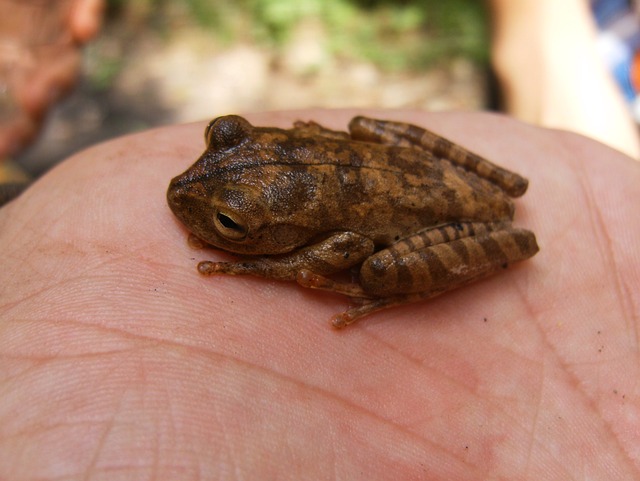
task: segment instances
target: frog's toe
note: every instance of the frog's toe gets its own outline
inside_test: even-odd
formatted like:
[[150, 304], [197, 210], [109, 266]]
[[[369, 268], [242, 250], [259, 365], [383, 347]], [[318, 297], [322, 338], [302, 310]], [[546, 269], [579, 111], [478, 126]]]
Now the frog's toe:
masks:
[[197, 268], [199, 273], [203, 275], [211, 275], [216, 273], [216, 263], [209, 261], [205, 261], [198, 263], [198, 264]]
[[197, 264], [197, 268], [199, 273], [207, 276], [212, 275], [225, 274], [230, 275], [251, 274], [250, 270], [248, 265], [244, 263], [224, 262], [203, 261]]
[[324, 289], [331, 288], [332, 281], [324, 277], [314, 273], [308, 269], [301, 269], [296, 275], [296, 280], [298, 284], [302, 286], [307, 288]]
[[331, 319], [331, 323], [334, 328], [341, 329], [345, 327], [356, 320], [350, 318], [348, 311], [343, 313], [335, 315]]
[[359, 319], [384, 308], [388, 306], [388, 300], [384, 299], [373, 299], [353, 298], [350, 300], [355, 302], [358, 306], [350, 308], [344, 312], [333, 316], [331, 319], [331, 324], [336, 328], [341, 329], [353, 323]]

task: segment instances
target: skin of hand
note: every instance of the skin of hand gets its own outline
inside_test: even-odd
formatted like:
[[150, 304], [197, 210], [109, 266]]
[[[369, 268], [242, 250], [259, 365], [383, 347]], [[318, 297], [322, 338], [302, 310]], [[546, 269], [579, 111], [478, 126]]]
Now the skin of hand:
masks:
[[637, 126], [619, 88], [602, 57], [597, 40], [597, 27], [587, 0], [565, 0], [561, 2], [554, 0], [489, 0], [493, 22], [492, 61], [500, 84], [505, 107], [511, 116], [537, 125], [564, 129], [583, 134], [613, 147], [638, 160], [640, 156], [640, 143]]
[[63, 162], [0, 211], [0, 248], [4, 254], [0, 274], [0, 479], [157, 479], [417, 479], [517, 479], [521, 480], [636, 479], [640, 476], [640, 368], [639, 356], [640, 262], [636, 241], [640, 232], [640, 166], [618, 152], [578, 135], [541, 129], [491, 114], [340, 110], [287, 112], [246, 116], [255, 124], [288, 127], [295, 119], [313, 119], [331, 128], [343, 128], [355, 113], [421, 124], [530, 179], [529, 191], [516, 202], [516, 224], [535, 231], [541, 250], [536, 256], [495, 276], [428, 301], [383, 311], [338, 332], [329, 325], [328, 318], [348, 305], [344, 297], [302, 289], [298, 285], [247, 277], [201, 277], [196, 270], [197, 260], [226, 258], [220, 251], [190, 249], [186, 231], [170, 212], [164, 196], [170, 179], [190, 166], [203, 150], [203, 123], [168, 127], [121, 138], [92, 148]]

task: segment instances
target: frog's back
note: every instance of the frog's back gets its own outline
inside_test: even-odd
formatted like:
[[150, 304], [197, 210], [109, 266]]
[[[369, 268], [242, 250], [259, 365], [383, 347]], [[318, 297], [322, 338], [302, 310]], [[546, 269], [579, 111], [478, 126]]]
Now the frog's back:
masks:
[[354, 143], [353, 163], [335, 163], [333, 179], [336, 195], [333, 202], [351, 207], [345, 211], [350, 215], [348, 222], [375, 239], [378, 244], [387, 244], [425, 228], [448, 222], [461, 222], [465, 221], [482, 222], [509, 221], [513, 218], [514, 207], [510, 198], [498, 187], [474, 174], [421, 150], [403, 147], [389, 147], [377, 144]]
[[385, 245], [424, 228], [448, 222], [474, 221], [478, 222], [509, 221], [513, 215], [513, 202], [503, 191], [492, 183], [423, 150], [342, 139], [289, 135], [284, 130], [277, 140], [269, 130], [270, 142], [260, 141], [247, 147], [247, 152], [239, 158], [254, 160], [239, 163], [235, 160], [233, 182], [250, 182], [261, 185], [265, 199], [270, 205], [275, 218], [284, 223], [309, 227], [312, 232], [345, 230], [360, 232], [375, 240], [376, 244]]

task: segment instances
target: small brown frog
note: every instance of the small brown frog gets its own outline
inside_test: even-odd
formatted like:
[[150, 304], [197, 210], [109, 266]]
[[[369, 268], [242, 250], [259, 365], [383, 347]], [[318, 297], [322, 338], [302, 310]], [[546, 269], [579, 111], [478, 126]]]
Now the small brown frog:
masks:
[[[303, 286], [345, 294], [357, 305], [332, 318], [334, 327], [342, 327], [376, 310], [428, 298], [491, 274], [513, 262], [529, 258], [539, 250], [533, 232], [511, 226], [515, 206], [510, 198], [524, 194], [528, 181], [431, 132], [409, 124], [356, 117], [349, 123], [349, 133], [329, 130], [313, 122], [296, 122], [293, 129], [255, 127], [240, 116], [224, 116], [211, 121], [205, 131], [207, 148], [198, 161], [184, 173], [172, 179], [166, 196], [171, 209], [195, 236], [213, 246], [243, 256], [238, 262], [199, 262], [198, 269], [201, 274], [247, 274], [297, 282]], [[349, 283], [325, 277], [353, 267], [355, 279]]]

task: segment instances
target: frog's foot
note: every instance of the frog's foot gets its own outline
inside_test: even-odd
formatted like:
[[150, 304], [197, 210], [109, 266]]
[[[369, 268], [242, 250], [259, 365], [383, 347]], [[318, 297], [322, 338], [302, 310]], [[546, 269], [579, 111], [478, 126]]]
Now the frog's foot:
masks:
[[340, 282], [314, 273], [307, 269], [302, 269], [297, 273], [296, 280], [299, 285], [308, 288], [322, 290], [342, 294], [351, 298], [358, 303], [360, 299], [372, 299], [371, 295], [366, 293], [359, 284], [352, 282]]
[[412, 303], [435, 297], [447, 291], [447, 289], [439, 289], [439, 290], [388, 297], [363, 299], [361, 298], [351, 299], [357, 306], [350, 308], [344, 312], [336, 315], [331, 318], [332, 325], [336, 328], [344, 328], [359, 319], [381, 310], [396, 306]]
[[217, 275], [260, 275], [256, 271], [253, 263], [249, 262], [223, 262], [203, 261], [197, 264], [197, 268], [199, 273], [206, 276]]
[[331, 324], [336, 328], [341, 329], [351, 324], [357, 320], [373, 313], [393, 306], [402, 304], [413, 301], [415, 299], [409, 300], [406, 298], [409, 296], [403, 296], [400, 298], [393, 298], [361, 299], [355, 299], [356, 303], [360, 305], [353, 307], [340, 314], [335, 315], [331, 319]]
[[383, 298], [366, 302], [359, 306], [351, 308], [342, 313], [334, 315], [330, 320], [333, 327], [341, 329], [351, 324], [357, 320], [365, 316], [382, 309], [388, 307]]
[[187, 242], [190, 248], [194, 249], [195, 250], [199, 250], [203, 249], [208, 246], [207, 245], [203, 240], [191, 233], [188, 236]]
[[360, 318], [382, 309], [406, 302], [406, 296], [397, 296], [393, 298], [375, 298], [363, 291], [362, 287], [358, 284], [354, 282], [340, 282], [314, 273], [307, 269], [303, 269], [298, 272], [296, 279], [297, 283], [303, 287], [338, 293], [348, 296], [351, 303], [355, 306], [340, 314], [336, 315], [331, 318], [332, 325], [337, 328], [343, 328]]
[[203, 261], [198, 263], [197, 268], [198, 272], [203, 275], [209, 276], [210, 275], [214, 275], [218, 274], [229, 273], [224, 271], [226, 270], [219, 268], [222, 263], [209, 261]]

